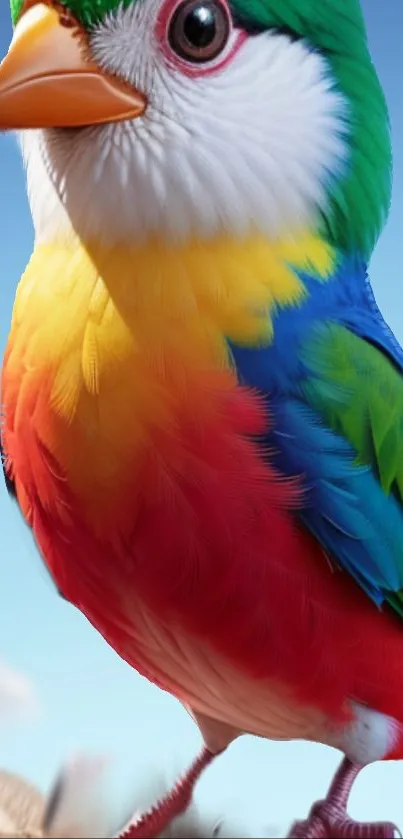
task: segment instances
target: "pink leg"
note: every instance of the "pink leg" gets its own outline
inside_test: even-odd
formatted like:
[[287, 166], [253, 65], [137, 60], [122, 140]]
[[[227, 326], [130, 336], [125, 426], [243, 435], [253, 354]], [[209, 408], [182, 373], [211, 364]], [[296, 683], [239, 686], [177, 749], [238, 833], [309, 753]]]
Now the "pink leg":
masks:
[[173, 789], [147, 813], [134, 822], [120, 835], [118, 839], [152, 839], [159, 836], [171, 821], [185, 811], [190, 803], [195, 785], [203, 771], [211, 762], [217, 756], [204, 747], [199, 756], [194, 762], [183, 778], [179, 780]]
[[400, 833], [393, 824], [388, 822], [368, 823], [355, 822], [347, 816], [348, 799], [354, 782], [362, 767], [351, 763], [348, 759], [344, 758], [329, 789], [327, 796], [324, 801], [319, 801], [314, 804], [306, 821], [295, 822], [292, 827], [287, 839], [332, 839], [336, 837], [340, 839], [392, 839]]

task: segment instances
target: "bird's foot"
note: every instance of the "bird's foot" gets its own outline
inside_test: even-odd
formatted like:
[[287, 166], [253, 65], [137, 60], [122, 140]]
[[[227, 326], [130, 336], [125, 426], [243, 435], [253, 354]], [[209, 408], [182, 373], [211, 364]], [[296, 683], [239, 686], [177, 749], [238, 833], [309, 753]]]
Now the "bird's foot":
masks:
[[347, 808], [348, 798], [354, 781], [362, 767], [352, 764], [346, 757], [341, 764], [325, 800], [317, 802], [313, 805], [307, 820], [294, 823], [287, 839], [332, 839], [336, 837], [340, 839], [392, 839], [401, 835], [396, 826], [388, 822], [366, 823], [355, 822], [347, 816]]
[[357, 822], [349, 818], [346, 814], [342, 814], [326, 800], [317, 802], [313, 806], [307, 820], [294, 823], [288, 835], [289, 839], [334, 839], [335, 836], [339, 839], [393, 839], [397, 836], [401, 835], [393, 823], [385, 822]]
[[163, 832], [173, 819], [184, 813], [190, 804], [194, 788], [201, 774], [216, 756], [205, 747], [183, 777], [176, 784], [170, 792], [149, 811], [128, 826], [120, 835], [118, 839], [154, 839]]

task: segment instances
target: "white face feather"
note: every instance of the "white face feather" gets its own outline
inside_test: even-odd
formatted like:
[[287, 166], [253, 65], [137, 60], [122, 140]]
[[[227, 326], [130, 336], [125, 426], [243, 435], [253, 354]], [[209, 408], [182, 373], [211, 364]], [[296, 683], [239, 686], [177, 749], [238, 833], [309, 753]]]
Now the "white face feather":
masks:
[[[139, 241], [153, 234], [180, 241], [193, 235], [201, 239], [225, 231], [238, 237], [254, 229], [273, 237], [315, 224], [319, 211], [325, 211], [330, 178], [339, 175], [345, 159], [345, 104], [333, 87], [325, 59], [301, 41], [293, 41], [286, 36], [272, 31], [248, 37], [225, 64], [208, 74], [192, 78], [169, 61], [155, 33], [162, 0], [142, 0], [108, 18], [92, 32], [91, 45], [94, 58], [106, 69], [123, 77], [150, 97], [146, 113], [135, 121], [77, 131], [25, 132], [22, 145], [27, 166], [29, 195], [37, 238], [43, 241], [66, 236], [72, 225], [81, 238]], [[234, 29], [228, 47], [229, 51], [239, 33]]]

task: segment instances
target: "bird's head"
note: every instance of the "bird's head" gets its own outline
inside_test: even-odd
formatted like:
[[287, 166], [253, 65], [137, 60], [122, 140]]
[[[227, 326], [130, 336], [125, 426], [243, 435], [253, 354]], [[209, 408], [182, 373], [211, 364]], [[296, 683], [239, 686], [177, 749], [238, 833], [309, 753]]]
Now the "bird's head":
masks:
[[11, 0], [15, 31], [10, 50], [0, 69], [0, 129], [22, 129], [32, 211], [38, 237], [56, 235], [67, 221], [84, 237], [130, 237], [131, 241], [155, 235], [182, 240], [193, 235], [207, 238], [222, 232], [241, 237], [253, 229], [273, 238], [302, 229], [319, 230], [323, 236], [343, 249], [369, 255], [388, 210], [390, 186], [390, 148], [388, 118], [383, 95], [369, 53], [359, 0], [122, 0], [45, 0]]

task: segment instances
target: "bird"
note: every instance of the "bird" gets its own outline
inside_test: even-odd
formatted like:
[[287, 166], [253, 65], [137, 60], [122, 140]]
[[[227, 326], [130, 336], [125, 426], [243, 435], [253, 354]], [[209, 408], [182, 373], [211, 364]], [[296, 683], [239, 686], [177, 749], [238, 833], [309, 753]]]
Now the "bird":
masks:
[[369, 261], [389, 213], [393, 163], [387, 103], [371, 57], [363, 12], [356, 0], [99, 0], [11, 0], [14, 37], [0, 68], [0, 131], [18, 131], [35, 234], [33, 252], [17, 289], [2, 371], [2, 452], [6, 481], [60, 595], [81, 611], [112, 648], [137, 672], [179, 700], [201, 731], [203, 751], [167, 800], [129, 829], [126, 836], [154, 836], [164, 831], [164, 819], [181, 813], [203, 768], [243, 733], [276, 740], [305, 739], [336, 748], [343, 754], [341, 767], [328, 795], [289, 835], [391, 837], [393, 824], [357, 824], [347, 814], [347, 796], [360, 769], [374, 761], [403, 759], [403, 352], [377, 304], [369, 279]]

